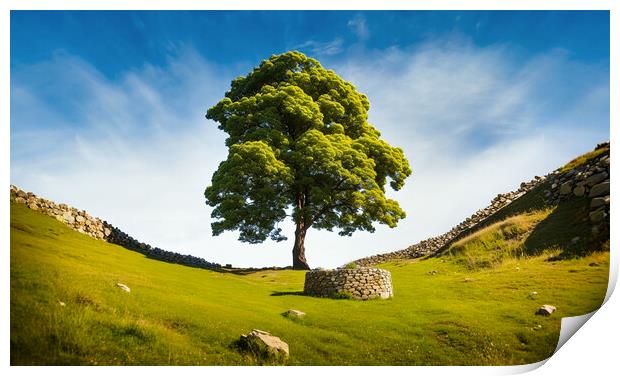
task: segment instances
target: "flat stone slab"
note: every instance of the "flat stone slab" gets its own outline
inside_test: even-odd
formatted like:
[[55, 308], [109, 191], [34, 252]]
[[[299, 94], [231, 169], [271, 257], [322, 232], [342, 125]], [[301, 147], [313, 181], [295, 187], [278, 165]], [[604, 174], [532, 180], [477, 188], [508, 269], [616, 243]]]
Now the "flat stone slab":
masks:
[[284, 311], [284, 316], [290, 317], [294, 317], [301, 318], [305, 317], [306, 313], [298, 310], [291, 309], [285, 312]]
[[546, 305], [546, 304], [542, 306], [541, 306], [536, 313], [536, 315], [549, 316], [556, 311], [556, 307], [551, 305]]

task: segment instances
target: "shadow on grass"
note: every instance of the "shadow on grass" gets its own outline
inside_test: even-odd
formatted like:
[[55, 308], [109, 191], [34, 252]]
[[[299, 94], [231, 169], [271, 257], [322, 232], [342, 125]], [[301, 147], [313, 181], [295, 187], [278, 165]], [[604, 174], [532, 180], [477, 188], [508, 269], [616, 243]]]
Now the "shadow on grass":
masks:
[[591, 229], [592, 225], [589, 220], [589, 198], [581, 197], [562, 202], [546, 218], [536, 225], [523, 244], [526, 255], [537, 255], [546, 249], [560, 248], [564, 251], [552, 259], [562, 259], [585, 256], [593, 251], [601, 249], [602, 245], [609, 237], [609, 231], [604, 229], [596, 235], [592, 234]]
[[306, 294], [302, 291], [275, 291], [269, 296], [288, 296], [292, 295], [301, 296], [311, 296]]

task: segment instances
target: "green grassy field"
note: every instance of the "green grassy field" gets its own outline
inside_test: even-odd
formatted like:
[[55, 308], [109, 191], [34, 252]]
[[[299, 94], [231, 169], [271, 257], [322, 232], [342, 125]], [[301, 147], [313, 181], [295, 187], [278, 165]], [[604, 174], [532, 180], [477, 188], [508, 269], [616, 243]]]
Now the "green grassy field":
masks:
[[[547, 210], [524, 214], [487, 228], [456, 243], [442, 257], [389, 263], [379, 266], [392, 272], [395, 295], [393, 299], [366, 301], [338, 300], [302, 296], [304, 272], [288, 270], [239, 274], [203, 270], [151, 260], [142, 255], [73, 231], [51, 218], [31, 211], [21, 204], [11, 203], [11, 364], [134, 365], [255, 365], [255, 360], [241, 355], [230, 345], [241, 335], [255, 328], [269, 331], [289, 344], [291, 353], [287, 365], [495, 365], [532, 363], [550, 356], [556, 346], [562, 316], [582, 315], [599, 307], [606, 292], [608, 273], [608, 252], [594, 252], [584, 257], [554, 262], [545, 261], [549, 256], [562, 252], [559, 248], [546, 249], [527, 255], [528, 239], [553, 211]], [[550, 317], [535, 316], [535, 312], [541, 304], [554, 304], [559, 310]], [[289, 309], [297, 309], [308, 313], [304, 319], [289, 319], [280, 314]], [[116, 287], [118, 281], [132, 288], [129, 294]]]

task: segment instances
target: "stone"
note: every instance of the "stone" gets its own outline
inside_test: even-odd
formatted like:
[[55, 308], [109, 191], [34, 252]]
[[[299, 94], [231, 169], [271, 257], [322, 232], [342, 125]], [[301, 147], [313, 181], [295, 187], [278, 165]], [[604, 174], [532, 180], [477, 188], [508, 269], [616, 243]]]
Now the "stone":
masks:
[[604, 220], [606, 216], [605, 212], [603, 210], [599, 209], [600, 210], [592, 211], [589, 215], [590, 221], [595, 223], [600, 222]]
[[536, 315], [549, 316], [556, 311], [556, 307], [555, 306], [544, 304], [546, 305], [541, 306], [536, 313]]
[[71, 224], [72, 223], [74, 223], [75, 219], [71, 213], [67, 212], [65, 212], [62, 217], [64, 221]]
[[64, 307], [67, 305], [62, 301], [58, 300], [58, 304], [62, 307]]
[[584, 195], [585, 193], [585, 187], [581, 186], [577, 186], [577, 187], [573, 189], [573, 194], [578, 197], [580, 197]]
[[131, 292], [131, 290], [127, 285], [120, 283], [116, 283], [116, 286], [126, 292], [129, 293]]
[[602, 196], [609, 195], [610, 191], [610, 183], [611, 182], [607, 181], [606, 182], [600, 183], [592, 187], [589, 194], [589, 197], [597, 197]]
[[533, 291], [528, 294], [528, 298], [533, 300], [537, 298], [538, 296], [538, 292], [534, 291]]
[[573, 245], [578, 243], [580, 241], [580, 237], [578, 236], [575, 237], [571, 239], [571, 244], [573, 244]]
[[610, 196], [608, 195], [604, 197], [597, 197], [592, 199], [590, 205], [591, 208], [595, 208], [607, 205], [607, 206], [610, 205]]
[[288, 317], [292, 317], [301, 318], [305, 317], [306, 313], [298, 310], [292, 309], [289, 310], [283, 313], [283, 315]]
[[249, 333], [241, 336], [237, 342], [238, 348], [243, 352], [249, 353], [262, 360], [285, 360], [289, 355], [289, 347], [287, 343], [283, 341], [278, 337], [272, 335], [268, 332], [262, 330], [254, 329]]
[[468, 278], [464, 278], [463, 281], [463, 282], [467, 283], [475, 281], [475, 279], [474, 278], [466, 277]]
[[606, 172], [602, 172], [592, 175], [586, 179], [586, 184], [591, 187], [605, 180], [608, 176]]
[[572, 184], [571, 182], [567, 182], [563, 184], [562, 184], [560, 188], [560, 194], [562, 195], [566, 195], [572, 192]]
[[82, 217], [84, 216], [79, 215], [75, 217], [75, 221], [79, 223], [83, 223], [86, 222], [86, 218]]

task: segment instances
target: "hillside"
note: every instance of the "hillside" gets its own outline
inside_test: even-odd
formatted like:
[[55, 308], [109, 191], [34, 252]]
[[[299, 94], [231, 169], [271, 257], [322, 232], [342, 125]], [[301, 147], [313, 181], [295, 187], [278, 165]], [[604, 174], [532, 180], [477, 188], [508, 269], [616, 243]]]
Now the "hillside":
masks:
[[[286, 365], [481, 365], [523, 364], [539, 361], [551, 355], [557, 344], [561, 317], [580, 315], [599, 308], [607, 288], [609, 265], [609, 243], [602, 230], [592, 236], [591, 224], [583, 219], [583, 206], [578, 197], [536, 207], [528, 192], [485, 219], [429, 257], [394, 259], [377, 265], [392, 272], [394, 297], [386, 300], [354, 301], [303, 296], [304, 271], [266, 270], [205, 269], [166, 262], [74, 230], [54, 218], [15, 201], [11, 202], [11, 364], [156, 365], [256, 365], [256, 360], [242, 355], [231, 345], [241, 335], [255, 328], [269, 331], [289, 344], [291, 354]], [[559, 310], [549, 317], [537, 316], [534, 312], [543, 304], [555, 305]], [[290, 319], [281, 315], [290, 308], [307, 312], [304, 319]], [[559, 233], [569, 241], [548, 242]], [[130, 294], [117, 287], [117, 282], [130, 286]]]

